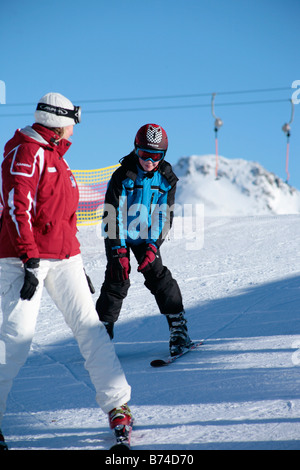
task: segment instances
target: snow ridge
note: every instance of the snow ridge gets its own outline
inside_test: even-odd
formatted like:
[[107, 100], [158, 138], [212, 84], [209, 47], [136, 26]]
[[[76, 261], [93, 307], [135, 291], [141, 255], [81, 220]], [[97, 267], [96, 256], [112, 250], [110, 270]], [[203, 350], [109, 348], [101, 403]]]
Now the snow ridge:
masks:
[[182, 157], [174, 167], [175, 172], [179, 178], [176, 202], [180, 204], [188, 204], [203, 203], [205, 208], [205, 215], [210, 216], [254, 215], [289, 214], [300, 214], [300, 192], [286, 183], [273, 173], [268, 171], [258, 163], [241, 159], [230, 159], [219, 156], [218, 161], [218, 180], [215, 176], [216, 160], [215, 155], [208, 155], [198, 156], [194, 155], [189, 157]]

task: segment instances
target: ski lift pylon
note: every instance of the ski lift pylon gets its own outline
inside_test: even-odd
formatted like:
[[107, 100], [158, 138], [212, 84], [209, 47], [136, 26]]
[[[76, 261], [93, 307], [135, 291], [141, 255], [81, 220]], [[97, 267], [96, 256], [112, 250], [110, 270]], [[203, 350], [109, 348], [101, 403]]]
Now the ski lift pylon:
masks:
[[291, 115], [290, 120], [289, 122], [284, 124], [282, 127], [283, 132], [285, 133], [287, 138], [286, 157], [286, 173], [287, 177], [286, 182], [287, 184], [289, 181], [290, 176], [289, 171], [289, 143], [291, 132], [291, 125], [293, 121], [294, 117], [294, 103], [292, 99], [290, 99], [291, 107]]
[[214, 122], [215, 142], [215, 149], [216, 161], [215, 176], [217, 180], [218, 178], [218, 130], [223, 126], [223, 122], [220, 118], [215, 115], [214, 107], [214, 103], [216, 95], [216, 93], [213, 93], [212, 95], [211, 106], [211, 111], [213, 116], [215, 120]]
[[282, 127], [283, 132], [286, 134], [289, 139], [290, 135], [291, 125], [292, 124], [294, 117], [294, 104], [292, 99], [290, 99], [291, 107], [291, 115], [290, 120], [287, 124], [286, 122]]

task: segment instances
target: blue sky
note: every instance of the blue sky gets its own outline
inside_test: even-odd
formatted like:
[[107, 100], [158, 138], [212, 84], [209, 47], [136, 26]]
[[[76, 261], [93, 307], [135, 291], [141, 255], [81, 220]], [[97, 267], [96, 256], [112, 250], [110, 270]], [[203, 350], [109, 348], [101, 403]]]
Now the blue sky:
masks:
[[[215, 113], [225, 122], [219, 133], [219, 154], [229, 158], [240, 158], [257, 161], [285, 180], [286, 137], [281, 128], [291, 117], [292, 82], [300, 79], [299, 34], [300, 0], [139, 0], [33, 1], [1, 1], [0, 12], [0, 33], [1, 45], [0, 78], [5, 84], [6, 104], [0, 104], [0, 143], [1, 149], [16, 129], [35, 122], [33, 116], [36, 104], [40, 97], [50, 91], [60, 92], [82, 107], [82, 123], [76, 126], [72, 146], [66, 157], [72, 169], [92, 169], [113, 165], [132, 150], [135, 135], [140, 126], [148, 122], [158, 123], [164, 127], [169, 137], [167, 160], [174, 164], [183, 156], [214, 153], [214, 121], [210, 106], [212, 93], [217, 93], [215, 100]], [[300, 189], [300, 106], [296, 105], [291, 130], [289, 166], [290, 184]]]

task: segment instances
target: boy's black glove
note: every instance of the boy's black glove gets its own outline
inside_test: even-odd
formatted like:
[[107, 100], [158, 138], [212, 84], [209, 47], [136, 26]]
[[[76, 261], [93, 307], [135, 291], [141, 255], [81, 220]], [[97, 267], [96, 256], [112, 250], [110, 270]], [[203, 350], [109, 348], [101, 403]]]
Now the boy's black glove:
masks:
[[25, 273], [24, 282], [23, 286], [20, 292], [20, 296], [22, 300], [30, 300], [33, 296], [39, 283], [37, 276], [38, 269], [39, 267], [40, 259], [36, 258], [30, 258], [24, 265], [24, 269]]

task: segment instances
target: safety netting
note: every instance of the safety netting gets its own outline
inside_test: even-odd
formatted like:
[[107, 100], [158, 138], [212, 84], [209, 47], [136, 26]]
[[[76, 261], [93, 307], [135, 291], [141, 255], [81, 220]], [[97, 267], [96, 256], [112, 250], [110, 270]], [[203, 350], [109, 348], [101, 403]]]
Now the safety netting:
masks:
[[79, 203], [77, 213], [77, 225], [90, 225], [97, 224], [101, 219], [103, 212], [103, 208], [106, 188], [112, 174], [119, 166], [119, 164], [101, 169], [85, 170], [71, 170], [77, 182], [79, 189]]
[[[106, 189], [112, 173], [121, 165], [116, 165], [100, 169], [86, 170], [71, 170], [77, 182], [79, 189], [79, 203], [77, 213], [77, 225], [93, 225], [98, 223], [101, 219], [103, 212], [103, 208]], [[0, 217], [2, 212], [2, 207], [0, 203]]]

